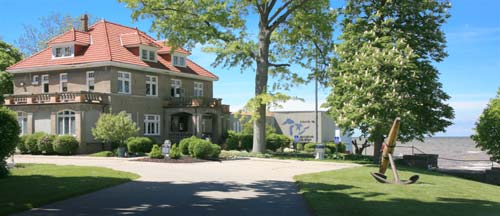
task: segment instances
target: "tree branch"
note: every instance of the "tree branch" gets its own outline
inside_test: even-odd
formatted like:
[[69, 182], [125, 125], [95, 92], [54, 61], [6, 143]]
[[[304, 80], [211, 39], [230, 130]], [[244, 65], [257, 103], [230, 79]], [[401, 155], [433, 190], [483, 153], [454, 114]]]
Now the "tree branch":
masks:
[[[269, 20], [269, 22], [272, 22], [275, 18], [276, 20], [277, 15], [278, 17], [280, 13], [290, 4], [291, 4], [292, 0], [291, 0], [287, 2], [286, 2], [279, 8], [277, 10], [271, 17]], [[268, 7], [270, 8], [271, 11], [272, 9], [272, 7]], [[271, 5], [274, 6], [274, 5], [275, 4]]]
[[292, 2], [292, 0], [290, 0], [290, 1], [286, 3], [281, 7], [278, 10], [271, 18], [270, 20], [276, 19], [268, 28], [269, 28], [270, 32], [274, 31], [279, 25], [280, 24], [284, 22], [290, 14], [305, 4], [308, 0], [301, 0], [301, 2], [293, 7], [290, 8], [280, 16], [277, 18], [276, 18], [282, 10]]
[[280, 64], [268, 62], [268, 65], [271, 67], [290, 67], [291, 65], [287, 63]]

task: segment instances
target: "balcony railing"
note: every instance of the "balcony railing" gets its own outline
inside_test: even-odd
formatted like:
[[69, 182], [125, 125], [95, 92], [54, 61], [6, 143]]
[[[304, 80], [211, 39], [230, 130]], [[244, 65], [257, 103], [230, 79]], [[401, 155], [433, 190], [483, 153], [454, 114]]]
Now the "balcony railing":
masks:
[[107, 103], [107, 99], [106, 94], [102, 93], [88, 92], [83, 91], [79, 92], [68, 92], [46, 93], [40, 94], [18, 95], [5, 95], [5, 105], [31, 104], [42, 104], [65, 103]]
[[222, 99], [215, 98], [199, 97], [168, 97], [165, 99], [164, 106], [167, 107], [206, 107], [217, 108], [222, 106]]

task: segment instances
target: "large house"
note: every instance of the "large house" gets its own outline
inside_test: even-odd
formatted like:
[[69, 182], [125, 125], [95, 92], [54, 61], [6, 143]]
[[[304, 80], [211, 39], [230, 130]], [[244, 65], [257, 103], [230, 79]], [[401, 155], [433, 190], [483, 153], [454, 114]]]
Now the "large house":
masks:
[[221, 141], [222, 133], [227, 130], [229, 119], [229, 106], [221, 104], [221, 99], [213, 98], [213, 83], [218, 77], [189, 59], [190, 52], [180, 48], [173, 50], [162, 41], [157, 41], [140, 30], [103, 20], [89, 27], [87, 16], [82, 16], [82, 30], [72, 29], [50, 40], [47, 48], [9, 67], [7, 71], [14, 76], [14, 94], [5, 96], [5, 105], [18, 113], [18, 119], [23, 135], [41, 131], [53, 134], [69, 134], [75, 136], [80, 142], [80, 153], [99, 151], [105, 146], [93, 138], [91, 130], [102, 113], [125, 111], [140, 128], [140, 135], [151, 137], [160, 143], [167, 139], [175, 143], [181, 139], [192, 135], [210, 137], [216, 142]]

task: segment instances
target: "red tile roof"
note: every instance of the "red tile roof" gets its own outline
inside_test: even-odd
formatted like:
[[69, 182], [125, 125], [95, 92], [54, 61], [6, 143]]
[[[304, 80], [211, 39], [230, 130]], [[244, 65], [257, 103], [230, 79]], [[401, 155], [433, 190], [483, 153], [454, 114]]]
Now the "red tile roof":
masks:
[[[151, 37], [139, 30], [103, 20], [90, 27], [88, 32], [81, 32], [73, 29], [54, 38], [48, 42], [49, 47], [9, 67], [8, 70], [64, 65], [74, 65], [86, 63], [110, 61], [167, 70], [174, 72], [196, 75], [217, 79], [217, 76], [188, 59], [186, 61], [186, 67], [181, 67], [173, 66], [171, 61], [167, 61], [165, 54], [170, 53], [171, 48], [165, 45], [163, 41], [156, 41]], [[85, 44], [86, 38], [90, 39], [86, 43], [89, 47], [80, 55], [70, 58], [52, 59], [52, 52], [50, 45], [57, 43], [70, 42], [75, 42], [78, 44]], [[162, 55], [157, 55], [158, 62], [150, 62], [141, 60], [138, 53], [124, 46], [133, 44], [138, 44], [156, 46]], [[181, 48], [179, 48], [174, 51], [188, 55], [191, 53]]]

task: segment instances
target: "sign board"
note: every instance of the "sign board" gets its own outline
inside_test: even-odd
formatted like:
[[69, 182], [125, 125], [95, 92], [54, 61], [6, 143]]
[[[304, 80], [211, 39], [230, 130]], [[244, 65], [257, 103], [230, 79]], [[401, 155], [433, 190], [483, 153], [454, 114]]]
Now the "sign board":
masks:
[[170, 151], [171, 145], [171, 144], [170, 140], [165, 140], [164, 144], [162, 146], [162, 154], [164, 155], [168, 155]]

